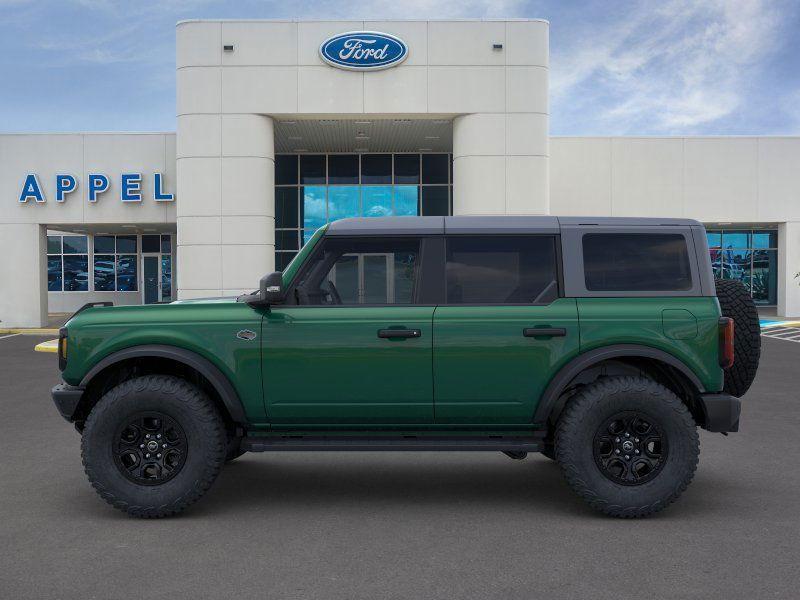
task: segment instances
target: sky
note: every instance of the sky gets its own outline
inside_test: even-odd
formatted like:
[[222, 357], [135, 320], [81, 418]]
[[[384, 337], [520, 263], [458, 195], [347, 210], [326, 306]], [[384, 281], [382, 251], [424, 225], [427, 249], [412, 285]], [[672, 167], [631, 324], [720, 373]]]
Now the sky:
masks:
[[143, 0], [125, 2], [109, 0], [0, 0], [0, 132], [79, 131], [175, 131], [175, 22], [185, 19], [242, 18], [354, 19], [399, 18], [543, 18], [550, 21], [550, 134], [555, 135], [800, 135], [800, 0], [663, 0], [659, 1], [589, 0], [374, 0], [353, 2], [326, 0], [257, 1]]

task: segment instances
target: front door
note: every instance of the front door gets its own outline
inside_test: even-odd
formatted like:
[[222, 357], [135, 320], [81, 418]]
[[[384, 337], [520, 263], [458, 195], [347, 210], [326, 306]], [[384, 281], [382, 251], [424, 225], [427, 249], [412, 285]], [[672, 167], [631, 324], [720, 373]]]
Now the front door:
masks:
[[446, 303], [436, 309], [434, 317], [434, 378], [436, 423], [495, 424], [517, 424], [530, 423], [540, 396], [555, 371], [579, 350], [579, 335], [576, 300], [559, 297], [556, 244], [558, 239], [553, 235], [506, 236], [451, 236], [446, 239]]
[[263, 383], [268, 417], [273, 423], [310, 424], [396, 424], [429, 422], [433, 421], [432, 342], [433, 307], [419, 304], [421, 240], [412, 238], [368, 238], [346, 239], [330, 237], [322, 240], [298, 277], [299, 282], [288, 290], [287, 304], [271, 307], [263, 320]]

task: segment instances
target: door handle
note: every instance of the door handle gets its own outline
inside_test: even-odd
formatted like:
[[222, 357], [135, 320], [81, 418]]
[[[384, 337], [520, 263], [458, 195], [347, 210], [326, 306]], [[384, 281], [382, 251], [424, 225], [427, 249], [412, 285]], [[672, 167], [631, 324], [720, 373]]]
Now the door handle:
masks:
[[397, 339], [417, 338], [421, 337], [421, 330], [417, 329], [380, 329], [377, 333], [378, 338], [390, 339], [399, 338]]
[[562, 337], [566, 336], [566, 328], [538, 327], [528, 328], [523, 329], [523, 337]]

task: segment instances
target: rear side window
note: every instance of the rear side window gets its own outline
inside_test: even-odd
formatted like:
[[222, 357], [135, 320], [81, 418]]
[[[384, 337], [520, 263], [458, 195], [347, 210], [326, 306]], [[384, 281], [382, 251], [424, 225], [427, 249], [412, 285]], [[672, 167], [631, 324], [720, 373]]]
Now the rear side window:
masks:
[[553, 236], [454, 236], [447, 239], [446, 246], [447, 304], [522, 304], [552, 302], [558, 295], [555, 240]]
[[586, 289], [592, 291], [685, 291], [692, 289], [692, 278], [686, 240], [682, 234], [620, 233], [592, 233], [583, 236], [583, 258]]

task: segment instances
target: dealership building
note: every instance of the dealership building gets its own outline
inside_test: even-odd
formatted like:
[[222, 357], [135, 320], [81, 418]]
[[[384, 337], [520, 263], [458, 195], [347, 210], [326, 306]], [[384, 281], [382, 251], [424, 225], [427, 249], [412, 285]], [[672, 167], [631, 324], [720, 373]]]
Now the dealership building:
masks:
[[137, 304], [253, 291], [263, 274], [284, 267], [318, 226], [343, 217], [399, 215], [525, 215], [689, 217], [706, 223], [713, 266], [719, 277], [741, 279], [760, 305], [784, 316], [800, 316], [800, 287], [793, 275], [800, 270], [800, 137], [550, 137], [548, 131], [548, 23], [540, 20], [467, 20], [459, 21], [188, 21], [177, 24], [177, 132], [127, 133], [0, 134], [0, 327], [44, 326], [50, 313], [70, 312], [91, 301]]

